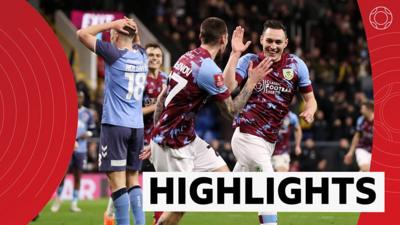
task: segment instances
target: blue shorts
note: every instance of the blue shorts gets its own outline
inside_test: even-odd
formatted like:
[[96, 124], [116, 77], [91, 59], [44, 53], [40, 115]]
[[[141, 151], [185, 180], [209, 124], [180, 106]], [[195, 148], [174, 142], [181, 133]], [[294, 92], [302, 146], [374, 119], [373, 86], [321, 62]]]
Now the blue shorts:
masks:
[[77, 169], [82, 171], [84, 168], [87, 162], [87, 153], [85, 152], [78, 152], [74, 151], [72, 157], [70, 164], [70, 170], [77, 168]]
[[136, 171], [140, 170], [143, 162], [139, 159], [139, 155], [143, 148], [144, 132], [144, 128], [138, 128], [138, 129], [112, 125], [108, 124], [102, 124], [101, 127], [100, 139], [99, 154], [99, 171], [108, 172], [114, 171], [118, 171], [131, 170]]

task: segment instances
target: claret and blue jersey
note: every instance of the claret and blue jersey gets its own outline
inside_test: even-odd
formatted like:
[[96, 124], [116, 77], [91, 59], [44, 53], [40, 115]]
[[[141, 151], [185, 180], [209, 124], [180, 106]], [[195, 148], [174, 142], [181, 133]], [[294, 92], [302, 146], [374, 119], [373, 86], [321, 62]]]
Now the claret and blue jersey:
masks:
[[224, 83], [221, 69], [215, 63], [206, 49], [198, 48], [184, 54], [176, 63], [173, 67], [169, 77], [167, 89], [167, 95], [164, 106], [165, 107], [160, 116], [159, 120], [153, 129], [152, 136], [153, 141], [161, 145], [165, 145], [174, 148], [179, 148], [189, 144], [196, 138], [195, 129], [195, 117], [197, 113], [209, 97], [216, 100], [222, 101], [229, 97], [230, 93]]
[[[144, 107], [155, 104], [160, 93], [161, 93], [163, 85], [166, 85], [168, 75], [163, 72], [160, 71], [157, 77], [158, 78], [155, 78], [151, 76], [147, 76], [147, 77], [144, 94], [143, 95], [143, 107]], [[151, 136], [151, 132], [153, 128], [154, 124], [153, 117], [153, 113], [149, 113], [151, 114], [144, 115], [144, 134], [145, 138], [144, 142], [145, 146], [150, 144]]]
[[290, 153], [290, 149], [291, 145], [290, 144], [290, 138], [292, 130], [296, 127], [299, 126], [299, 121], [297, 116], [293, 112], [289, 111], [289, 113], [284, 117], [281, 128], [280, 128], [278, 136], [278, 139], [275, 146], [275, 151], [274, 149], [273, 155], [279, 155], [287, 153]]
[[[269, 142], [273, 143], [277, 141], [279, 130], [281, 126], [283, 118], [288, 114], [290, 104], [295, 93], [298, 89], [303, 93], [307, 93], [312, 92], [312, 88], [307, 67], [303, 61], [298, 57], [292, 54], [283, 53], [280, 61], [276, 62], [272, 66], [273, 71], [264, 77], [264, 79], [258, 82], [244, 108], [234, 120], [234, 127], [240, 127], [240, 132], [248, 133], [262, 138]], [[246, 54], [240, 58], [236, 70], [236, 80], [240, 86], [244, 84], [248, 76], [248, 67], [251, 60], [255, 68], [264, 58], [264, 53], [258, 55], [254, 54]]]
[[366, 151], [371, 152], [372, 151], [373, 137], [373, 121], [371, 121], [367, 120], [364, 116], [360, 116], [359, 118], [358, 116], [357, 122], [356, 131], [360, 133], [360, 138], [358, 143], [356, 147], [359, 148], [365, 149]]

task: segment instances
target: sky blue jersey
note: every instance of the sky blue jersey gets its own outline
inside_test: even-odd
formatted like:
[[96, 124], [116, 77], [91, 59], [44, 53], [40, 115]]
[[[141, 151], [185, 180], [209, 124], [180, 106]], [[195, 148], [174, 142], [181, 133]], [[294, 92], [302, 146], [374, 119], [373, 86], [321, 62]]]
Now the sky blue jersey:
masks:
[[87, 140], [85, 139], [79, 138], [83, 135], [89, 130], [95, 128], [95, 123], [93, 115], [91, 111], [87, 108], [83, 106], [78, 109], [78, 119], [77, 134], [76, 138], [78, 142], [79, 146], [78, 147], [75, 151], [83, 153], [87, 152]]
[[137, 45], [133, 46], [133, 51], [125, 49], [119, 49], [111, 43], [98, 40], [96, 40], [95, 53], [105, 59], [105, 86], [104, 101], [102, 119], [102, 124], [108, 124], [132, 128], [143, 128], [142, 102], [142, 98], [146, 80], [148, 69], [147, 65], [148, 61], [147, 56], [144, 49]]

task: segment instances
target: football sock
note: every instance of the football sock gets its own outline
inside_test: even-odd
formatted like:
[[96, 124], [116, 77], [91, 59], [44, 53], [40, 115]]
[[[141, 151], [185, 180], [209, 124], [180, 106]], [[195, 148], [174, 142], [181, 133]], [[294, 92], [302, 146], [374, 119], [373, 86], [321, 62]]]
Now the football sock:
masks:
[[129, 194], [130, 201], [132, 213], [134, 217], [135, 225], [145, 225], [145, 215], [143, 209], [143, 201], [142, 190], [140, 186], [138, 185], [130, 188], [128, 192]]
[[259, 215], [259, 221], [260, 225], [277, 225], [277, 213], [275, 212], [260, 212]]
[[118, 225], [130, 225], [129, 206], [129, 197], [126, 188], [122, 188], [112, 193], [111, 196], [113, 200], [115, 209], [115, 218]]
[[56, 193], [58, 197], [60, 197], [63, 190], [64, 184], [63, 183], [61, 184], [60, 185], [58, 188]]
[[78, 202], [79, 194], [79, 190], [75, 190], [74, 188], [73, 192], [72, 201], [74, 202]]

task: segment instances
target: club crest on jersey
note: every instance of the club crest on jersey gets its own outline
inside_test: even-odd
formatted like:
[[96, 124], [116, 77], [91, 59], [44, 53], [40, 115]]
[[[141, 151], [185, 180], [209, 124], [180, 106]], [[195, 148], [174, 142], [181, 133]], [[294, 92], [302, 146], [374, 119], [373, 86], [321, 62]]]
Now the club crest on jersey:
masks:
[[282, 70], [283, 76], [286, 78], [284, 79], [290, 80], [294, 77], [294, 73], [293, 69], [289, 68], [285, 69]]
[[224, 82], [222, 74], [217, 74], [215, 75], [214, 76], [214, 80], [216, 87], [220, 88], [221, 87], [224, 85]]

